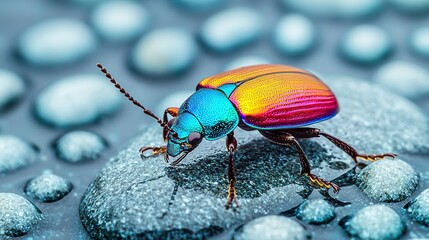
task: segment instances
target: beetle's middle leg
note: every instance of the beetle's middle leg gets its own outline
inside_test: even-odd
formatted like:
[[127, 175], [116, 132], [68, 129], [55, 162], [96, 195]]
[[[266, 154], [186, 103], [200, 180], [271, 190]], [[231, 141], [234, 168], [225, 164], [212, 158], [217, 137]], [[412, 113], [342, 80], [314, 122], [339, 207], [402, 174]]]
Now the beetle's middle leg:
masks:
[[371, 155], [363, 154], [359, 154], [355, 149], [345, 142], [320, 130], [316, 128], [297, 128], [295, 129], [287, 129], [287, 132], [291, 134], [297, 138], [311, 138], [318, 137], [322, 136], [326, 138], [354, 159], [355, 162], [358, 163], [358, 159], [362, 159], [368, 161], [375, 161], [382, 158], [389, 157], [393, 158], [397, 155], [392, 153], [376, 154], [369, 154]]
[[227, 149], [229, 153], [228, 166], [228, 176], [229, 184], [227, 202], [225, 206], [226, 209], [229, 209], [233, 201], [236, 205], [236, 207], [239, 207], [238, 203], [236, 199], [236, 190], [235, 186], [236, 182], [236, 178], [234, 164], [234, 153], [237, 147], [237, 142], [234, 136], [234, 132], [231, 132], [231, 133], [227, 135], [226, 144]]
[[302, 169], [301, 171], [301, 175], [305, 175], [309, 178], [312, 183], [317, 183], [320, 187], [329, 188], [333, 188], [334, 192], [338, 192], [340, 189], [340, 187], [334, 183], [325, 180], [321, 178], [316, 175], [311, 173], [310, 166], [308, 159], [305, 153], [299, 143], [292, 134], [284, 131], [266, 131], [260, 130], [261, 134], [268, 139], [273, 142], [277, 144], [284, 145], [290, 145], [295, 147], [299, 155], [301, 165]]

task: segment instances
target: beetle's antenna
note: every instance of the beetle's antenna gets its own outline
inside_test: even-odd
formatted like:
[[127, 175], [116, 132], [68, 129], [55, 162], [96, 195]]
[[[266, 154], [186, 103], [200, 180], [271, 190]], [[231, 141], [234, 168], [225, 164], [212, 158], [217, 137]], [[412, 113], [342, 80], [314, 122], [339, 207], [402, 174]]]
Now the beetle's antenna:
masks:
[[161, 127], [165, 128], [169, 131], [174, 132], [172, 129], [167, 126], [167, 123], [165, 123], [153, 113], [153, 112], [146, 108], [140, 103], [136, 100], [118, 83], [116, 81], [107, 70], [107, 69], [102, 66], [102, 64], [98, 63], [97, 62], [97, 67], [100, 68], [101, 72], [105, 74], [105, 75], [110, 81], [120, 92], [124, 94], [124, 96], [128, 98], [133, 104], [139, 107], [144, 110], [144, 113], [150, 116], [156, 120]]

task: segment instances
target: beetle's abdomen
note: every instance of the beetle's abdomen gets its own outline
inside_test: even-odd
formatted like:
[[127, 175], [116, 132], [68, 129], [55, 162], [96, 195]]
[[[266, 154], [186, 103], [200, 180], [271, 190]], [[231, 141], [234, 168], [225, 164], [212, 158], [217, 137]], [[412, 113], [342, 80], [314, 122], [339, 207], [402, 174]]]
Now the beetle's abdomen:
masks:
[[195, 116], [200, 123], [203, 129], [206, 140], [215, 140], [225, 136], [236, 128], [239, 122], [239, 116], [234, 106], [225, 94], [218, 90], [212, 89], [200, 89], [189, 97], [180, 107], [179, 114], [187, 112]]
[[333, 117], [339, 110], [337, 99], [330, 89], [320, 80], [316, 77], [310, 74], [303, 72], [290, 72], [288, 73], [276, 73], [265, 75], [240, 83], [237, 88], [233, 91], [229, 98], [231, 102], [235, 105], [243, 122], [250, 127], [260, 129], [271, 129], [294, 128], [316, 123]]

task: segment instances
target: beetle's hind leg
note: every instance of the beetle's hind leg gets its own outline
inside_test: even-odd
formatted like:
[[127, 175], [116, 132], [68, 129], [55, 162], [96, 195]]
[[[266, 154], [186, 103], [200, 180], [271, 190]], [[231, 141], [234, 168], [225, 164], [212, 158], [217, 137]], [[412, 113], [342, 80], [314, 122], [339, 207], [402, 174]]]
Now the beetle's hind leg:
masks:
[[237, 208], [239, 207], [238, 203], [236, 199], [236, 190], [235, 186], [236, 182], [236, 177], [234, 163], [234, 153], [237, 147], [237, 142], [234, 136], [234, 132], [231, 132], [231, 133], [227, 135], [226, 145], [228, 153], [229, 153], [228, 164], [228, 176], [229, 184], [228, 191], [227, 202], [225, 206], [226, 209], [229, 209], [232, 203], [234, 202]]
[[383, 158], [388, 157], [395, 158], [396, 154], [392, 153], [376, 154], [369, 154], [371, 155], [364, 154], [360, 154], [352, 147], [348, 144], [343, 141], [316, 128], [298, 128], [294, 129], [288, 129], [287, 132], [293, 135], [298, 138], [311, 138], [318, 137], [322, 136], [326, 138], [354, 159], [355, 162], [358, 163], [358, 159], [362, 159], [368, 161], [376, 161]]
[[290, 145], [295, 147], [299, 155], [301, 166], [302, 167], [301, 174], [307, 176], [311, 182], [316, 184], [324, 188], [331, 188], [331, 186], [336, 194], [340, 189], [340, 187], [334, 183], [325, 180], [321, 178], [316, 175], [311, 173], [310, 166], [308, 159], [299, 143], [292, 134], [284, 131], [264, 131], [260, 130], [261, 134], [268, 139], [273, 142], [277, 144], [284, 145]]

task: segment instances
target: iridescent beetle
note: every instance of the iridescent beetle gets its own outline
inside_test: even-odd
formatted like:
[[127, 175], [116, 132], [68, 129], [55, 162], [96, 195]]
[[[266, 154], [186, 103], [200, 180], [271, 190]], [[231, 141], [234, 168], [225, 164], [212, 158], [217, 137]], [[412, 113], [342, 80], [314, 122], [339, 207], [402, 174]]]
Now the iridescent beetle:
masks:
[[[146, 151], [151, 150], [154, 155], [165, 154], [166, 163], [170, 157], [178, 157], [171, 165], [175, 166], [180, 162], [205, 139], [211, 141], [226, 137], [226, 147], [229, 154], [228, 172], [229, 184], [226, 208], [230, 207], [233, 201], [238, 206], [236, 199], [234, 160], [234, 153], [237, 147], [237, 142], [234, 136], [234, 130], [237, 126], [245, 130], [257, 130], [269, 140], [277, 144], [294, 146], [298, 152], [302, 168], [301, 175], [307, 176], [311, 182], [318, 184], [320, 187], [331, 188], [336, 192], [340, 190], [338, 186], [311, 173], [309, 162], [297, 139], [306, 138], [313, 138], [322, 136], [326, 138], [353, 158], [357, 164], [359, 158], [373, 161], [387, 157], [396, 157], [393, 153], [374, 155], [359, 154], [355, 149], [346, 143], [316, 128], [309, 128], [304, 126], [330, 119], [338, 113], [339, 107], [336, 97], [328, 87], [314, 75], [301, 69], [289, 66], [268, 64], [245, 67], [229, 71], [203, 79], [196, 88], [196, 92], [189, 97], [179, 108], [173, 107], [166, 109], [162, 120], [138, 102], [120, 86], [101, 64], [96, 64], [106, 76], [132, 103], [143, 109], [144, 113], [156, 119], [163, 129], [163, 137], [167, 145], [160, 147], [141, 147], [140, 152], [143, 156]], [[168, 115], [173, 117], [170, 121]]]

